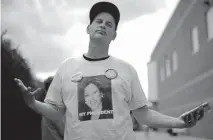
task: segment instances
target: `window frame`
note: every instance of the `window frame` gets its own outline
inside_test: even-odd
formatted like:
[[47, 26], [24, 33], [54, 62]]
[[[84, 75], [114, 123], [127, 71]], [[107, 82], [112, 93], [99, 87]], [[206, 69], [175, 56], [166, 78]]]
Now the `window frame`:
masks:
[[173, 72], [177, 71], [178, 67], [178, 63], [179, 63], [178, 59], [178, 55], [176, 50], [174, 50], [172, 54], [172, 70]]
[[199, 30], [198, 26], [193, 26], [193, 28], [191, 30], [191, 40], [192, 50], [192, 54], [197, 54], [200, 50], [200, 45], [199, 34]]
[[[209, 14], [209, 12], [212, 12], [212, 17], [213, 15], [213, 6], [211, 6], [207, 11], [205, 14], [205, 21], [206, 25], [207, 39], [209, 43], [212, 39], [213, 41], [213, 19], [212, 21], [212, 25], [211, 22], [209, 23], [208, 17], [210, 17]], [[211, 34], [210, 31], [209, 33], [210, 29], [212, 29], [212, 30]]]

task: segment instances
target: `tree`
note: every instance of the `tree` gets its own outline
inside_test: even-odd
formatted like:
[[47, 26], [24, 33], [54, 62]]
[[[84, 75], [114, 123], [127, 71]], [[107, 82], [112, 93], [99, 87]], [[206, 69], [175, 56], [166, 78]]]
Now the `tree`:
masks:
[[34, 79], [31, 73], [31, 70], [28, 65], [25, 59], [21, 55], [18, 51], [18, 49], [13, 49], [12, 44], [10, 39], [5, 39], [4, 37], [7, 32], [5, 30], [1, 35], [1, 84], [2, 114], [2, 140], [41, 140], [41, 131], [40, 127], [41, 121], [41, 116], [37, 114], [29, 108], [27, 106], [24, 102], [21, 92], [15, 83], [13, 79], [15, 78], [19, 78], [28, 86], [35, 87], [34, 83]]

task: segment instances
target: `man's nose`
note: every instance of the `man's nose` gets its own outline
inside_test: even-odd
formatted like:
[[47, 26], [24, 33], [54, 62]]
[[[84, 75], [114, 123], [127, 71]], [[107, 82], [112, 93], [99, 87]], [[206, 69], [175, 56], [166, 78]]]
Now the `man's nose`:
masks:
[[105, 23], [102, 23], [100, 27], [102, 29], [106, 29]]

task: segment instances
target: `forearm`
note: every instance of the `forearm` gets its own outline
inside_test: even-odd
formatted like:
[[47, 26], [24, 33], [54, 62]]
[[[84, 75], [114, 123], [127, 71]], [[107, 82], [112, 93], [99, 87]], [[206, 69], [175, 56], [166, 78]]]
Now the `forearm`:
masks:
[[35, 102], [36, 103], [29, 107], [32, 109], [36, 112], [45, 117], [53, 121], [56, 121], [61, 120], [62, 116], [63, 118], [64, 112], [64, 108], [63, 110], [53, 106], [53, 105], [46, 103], [41, 102], [36, 100]]
[[152, 127], [163, 128], [184, 128], [184, 124], [186, 124], [181, 119], [165, 115], [160, 113], [153, 110], [152, 110], [145, 108], [140, 108], [142, 109], [138, 109], [134, 111], [133, 110], [133, 114], [136, 118], [140, 124], [145, 124]]

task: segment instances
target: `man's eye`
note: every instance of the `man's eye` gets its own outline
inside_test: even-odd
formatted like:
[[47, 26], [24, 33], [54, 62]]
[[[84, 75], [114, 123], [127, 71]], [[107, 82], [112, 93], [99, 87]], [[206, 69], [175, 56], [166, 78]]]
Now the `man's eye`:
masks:
[[108, 23], [107, 26], [111, 28], [112, 28], [112, 24]]
[[101, 23], [101, 20], [96, 20], [96, 23]]
[[110, 24], [108, 24], [108, 27], [112, 28], [112, 25]]

